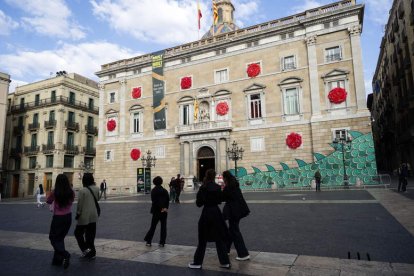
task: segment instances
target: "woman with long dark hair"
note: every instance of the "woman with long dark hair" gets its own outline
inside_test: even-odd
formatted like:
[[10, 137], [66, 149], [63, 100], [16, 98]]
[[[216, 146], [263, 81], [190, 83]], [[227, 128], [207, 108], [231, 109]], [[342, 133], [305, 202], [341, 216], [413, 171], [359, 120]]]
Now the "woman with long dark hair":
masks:
[[198, 223], [198, 245], [195, 253], [193, 262], [188, 265], [189, 268], [196, 269], [201, 269], [205, 253], [207, 242], [215, 242], [219, 260], [220, 262], [220, 267], [229, 269], [231, 266], [227, 252], [226, 244], [227, 234], [227, 228], [220, 209], [218, 206], [222, 201], [222, 193], [221, 188], [215, 181], [216, 172], [210, 168], [206, 173], [203, 183], [197, 194], [196, 205], [200, 207], [204, 206]]
[[229, 171], [224, 171], [222, 175], [225, 186], [223, 190], [223, 196], [226, 203], [223, 209], [223, 213], [224, 219], [229, 221], [229, 229], [230, 239], [227, 240], [227, 248], [229, 253], [231, 246], [233, 242], [237, 252], [236, 260], [243, 261], [250, 259], [249, 253], [246, 247], [239, 227], [239, 223], [242, 218], [248, 215], [250, 211], [244, 199], [237, 180]]
[[99, 195], [99, 188], [95, 185], [94, 176], [90, 173], [85, 173], [82, 179], [83, 189], [79, 191], [78, 195], [78, 199], [77, 210], [75, 219], [77, 220], [77, 225], [74, 232], [78, 245], [82, 252], [82, 258], [87, 260], [91, 260], [95, 259], [96, 255], [96, 251], [94, 243], [95, 238], [96, 234], [96, 224], [99, 215], [97, 207], [99, 206], [97, 202]]
[[64, 269], [67, 269], [69, 265], [70, 255], [67, 250], [66, 252], [64, 240], [70, 228], [72, 220], [72, 215], [71, 210], [75, 195], [68, 180], [67, 176], [63, 174], [59, 174], [56, 179], [55, 188], [51, 193], [47, 199], [47, 203], [52, 205], [51, 209], [53, 212], [53, 216], [50, 228], [49, 239], [54, 249], [54, 254], [52, 262], [52, 265], [60, 266], [63, 265]]

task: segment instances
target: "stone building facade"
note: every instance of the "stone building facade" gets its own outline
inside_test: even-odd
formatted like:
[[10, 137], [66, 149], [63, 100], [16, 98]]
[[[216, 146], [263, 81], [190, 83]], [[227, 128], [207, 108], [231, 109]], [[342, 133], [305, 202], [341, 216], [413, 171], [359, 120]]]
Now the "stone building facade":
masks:
[[14, 197], [32, 195], [39, 184], [42, 184], [47, 192], [52, 189], [57, 175], [62, 173], [66, 174], [76, 190], [81, 186], [81, 177], [85, 171], [93, 172], [93, 167], [96, 151], [98, 112], [98, 84], [94, 81], [74, 73], [68, 74], [62, 71], [57, 73], [56, 77], [17, 87], [15, 92], [8, 97], [8, 108], [6, 128], [5, 159], [5, 165], [7, 176], [5, 191], [7, 196]]
[[3, 182], [5, 182], [5, 178], [6, 178], [5, 174], [2, 172], [4, 171], [3, 164], [4, 149], [5, 133], [6, 120], [7, 108], [7, 101], [9, 89], [9, 85], [11, 81], [9, 75], [4, 73], [0, 72], [0, 198], [2, 193], [4, 196], [3, 187]]
[[372, 106], [373, 132], [378, 160], [379, 169], [391, 172], [396, 170], [403, 162], [409, 164], [411, 169], [414, 165], [414, 83], [413, 79], [414, 49], [414, 36], [413, 32], [414, 20], [414, 1], [395, 0], [393, 4], [385, 30], [380, 49], [380, 53], [375, 74], [373, 78], [373, 97]]
[[[335, 137], [342, 137], [350, 130], [366, 134], [370, 132], [370, 115], [366, 107], [360, 36], [362, 29], [364, 7], [352, 0], [338, 2], [284, 18], [241, 29], [236, 28], [232, 31], [217, 25], [215, 30], [226, 30], [200, 40], [154, 53], [117, 61], [103, 65], [97, 74], [100, 78], [99, 129], [97, 148], [96, 178], [107, 180], [112, 192], [135, 191], [137, 177], [137, 169], [143, 166], [135, 153], [141, 153], [141, 158], [149, 149], [157, 159], [156, 166], [152, 168], [152, 176], [161, 175], [166, 185], [172, 177], [179, 173], [186, 179], [186, 188], [191, 190], [193, 176], [202, 179], [206, 169], [212, 168], [219, 172], [234, 168], [234, 163], [225, 152], [235, 140], [244, 150], [243, 159], [238, 161], [238, 166], [248, 172], [264, 171], [267, 163], [279, 169], [279, 163], [283, 163], [284, 168], [296, 166], [298, 158], [308, 163], [314, 161], [315, 153], [327, 155], [333, 151], [329, 145]], [[223, 15], [219, 24], [233, 25], [233, 6], [230, 0], [217, 1], [218, 9]], [[342, 93], [346, 91], [345, 98], [335, 104], [328, 97], [337, 86]], [[287, 138], [292, 133], [297, 133], [302, 141], [298, 147], [288, 146]], [[154, 86], [155, 80], [164, 82], [164, 98], [157, 100], [158, 86]], [[154, 120], [154, 114], [165, 110], [165, 127], [158, 127], [159, 118]], [[153, 71], [159, 64], [162, 54], [163, 74]], [[372, 169], [376, 169], [374, 159]]]

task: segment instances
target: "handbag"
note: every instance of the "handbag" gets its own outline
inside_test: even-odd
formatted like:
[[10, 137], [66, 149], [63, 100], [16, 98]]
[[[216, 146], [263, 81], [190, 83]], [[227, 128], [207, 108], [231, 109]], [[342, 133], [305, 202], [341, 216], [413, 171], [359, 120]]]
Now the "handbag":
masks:
[[94, 195], [92, 190], [88, 187], [86, 187], [91, 193], [94, 199], [95, 204], [97, 211], [98, 217], [100, 216], [101, 210], [96, 198], [95, 195]]

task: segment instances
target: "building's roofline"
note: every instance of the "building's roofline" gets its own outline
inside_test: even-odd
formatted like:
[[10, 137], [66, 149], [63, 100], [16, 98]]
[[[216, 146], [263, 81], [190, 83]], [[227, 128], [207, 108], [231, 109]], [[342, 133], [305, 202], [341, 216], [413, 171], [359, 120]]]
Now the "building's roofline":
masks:
[[[364, 4], [356, 4], [355, 0], [343, 0], [316, 8], [307, 10], [301, 13], [266, 22], [212, 37], [183, 44], [174, 47], [161, 49], [165, 51], [165, 58], [181, 55], [188, 52], [188, 50], [197, 48], [201, 49], [207, 47], [214, 47], [225, 42], [248, 38], [252, 34], [256, 34], [262, 32], [278, 30], [285, 28], [291, 28], [293, 24], [297, 23], [306, 24], [320, 16], [328, 14], [332, 17], [332, 12], [356, 9], [361, 9], [360, 17], [361, 27], [363, 24]], [[124, 59], [101, 65], [101, 70], [95, 73], [98, 76], [112, 72], [110, 71], [118, 70], [122, 68], [127, 68], [134, 67], [138, 62], [143, 64], [151, 62], [151, 53], [142, 55], [133, 57], [132, 58]], [[152, 53], [158, 52], [157, 50]]]

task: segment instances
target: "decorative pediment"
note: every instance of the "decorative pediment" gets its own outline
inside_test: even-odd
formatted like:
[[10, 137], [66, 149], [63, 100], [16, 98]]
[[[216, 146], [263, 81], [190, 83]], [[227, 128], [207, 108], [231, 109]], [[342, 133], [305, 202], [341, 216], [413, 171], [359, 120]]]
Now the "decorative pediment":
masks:
[[108, 115], [112, 114], [116, 114], [119, 112], [113, 109], [110, 109], [108, 110], [104, 113]]
[[335, 69], [326, 74], [322, 76], [323, 79], [327, 78], [341, 76], [350, 74], [349, 73], [349, 71], [339, 69]]
[[220, 90], [214, 93], [214, 97], [223, 96], [229, 95], [232, 93], [228, 90], [223, 89], [221, 90]]
[[243, 90], [245, 92], [257, 90], [262, 90], [267, 87], [264, 85], [259, 84], [255, 83], [251, 85], [250, 86]]
[[278, 84], [279, 86], [292, 84], [297, 83], [299, 83], [303, 81], [303, 79], [298, 77], [289, 77], [283, 80]]
[[144, 109], [145, 108], [141, 105], [139, 104], [138, 104], [131, 106], [129, 109], [129, 111], [140, 110], [140, 109]]
[[190, 96], [184, 96], [182, 97], [176, 102], [180, 103], [185, 102], [194, 101], [194, 98]]

